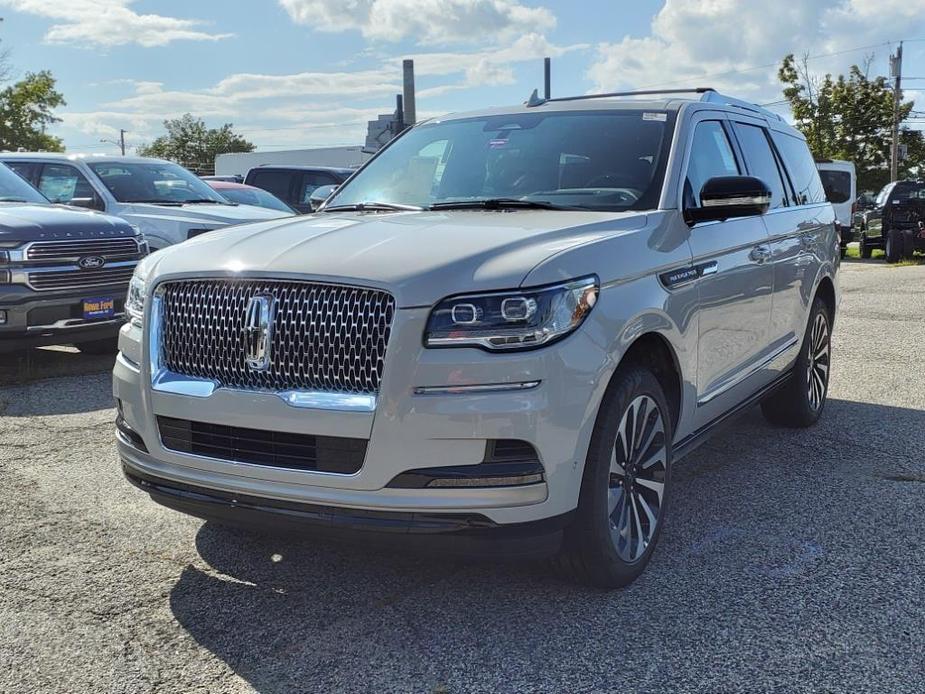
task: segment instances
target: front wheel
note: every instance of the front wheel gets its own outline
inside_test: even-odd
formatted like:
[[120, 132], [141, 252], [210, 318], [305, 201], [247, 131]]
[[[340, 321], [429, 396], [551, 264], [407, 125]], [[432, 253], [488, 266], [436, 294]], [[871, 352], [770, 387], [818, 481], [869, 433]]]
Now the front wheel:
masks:
[[762, 412], [771, 423], [782, 426], [801, 428], [815, 424], [821, 414], [827, 398], [831, 351], [831, 317], [825, 303], [818, 296], [813, 304], [802, 347], [787, 384], [762, 402]]
[[576, 519], [566, 531], [563, 548], [557, 560], [559, 566], [573, 578], [606, 589], [620, 588], [629, 584], [640, 575], [649, 561], [656, 545], [664, 520], [670, 480], [672, 430], [667, 401], [658, 381], [649, 369], [638, 366], [620, 368], [606, 394], [599, 411], [585, 467]]
[[886, 239], [885, 254], [887, 263], [897, 263], [902, 259], [905, 245], [902, 233], [896, 229], [890, 229], [887, 233]]

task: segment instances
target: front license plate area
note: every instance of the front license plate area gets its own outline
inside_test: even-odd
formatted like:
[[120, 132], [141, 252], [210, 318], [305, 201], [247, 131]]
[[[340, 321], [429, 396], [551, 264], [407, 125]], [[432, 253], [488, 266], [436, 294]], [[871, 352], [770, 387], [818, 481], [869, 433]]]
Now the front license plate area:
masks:
[[83, 300], [83, 316], [84, 320], [104, 320], [113, 318], [115, 314], [115, 306], [114, 299], [110, 297], [101, 297], [99, 298], [89, 298]]

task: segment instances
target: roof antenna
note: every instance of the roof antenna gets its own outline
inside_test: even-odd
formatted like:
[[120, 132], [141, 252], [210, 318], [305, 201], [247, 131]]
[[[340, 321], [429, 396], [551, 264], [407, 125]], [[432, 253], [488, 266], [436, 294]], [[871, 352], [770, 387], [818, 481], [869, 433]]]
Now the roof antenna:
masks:
[[547, 101], [539, 97], [537, 89], [534, 89], [529, 99], [525, 102], [525, 106], [530, 107], [535, 107], [543, 104]]

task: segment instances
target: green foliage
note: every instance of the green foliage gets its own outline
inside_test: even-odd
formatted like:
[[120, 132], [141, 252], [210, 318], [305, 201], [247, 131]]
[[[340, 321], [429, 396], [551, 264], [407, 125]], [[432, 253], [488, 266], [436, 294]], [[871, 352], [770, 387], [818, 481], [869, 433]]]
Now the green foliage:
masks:
[[203, 120], [188, 113], [179, 118], [164, 121], [166, 134], [158, 137], [152, 143], [138, 148], [138, 155], [170, 159], [198, 173], [211, 173], [214, 169], [215, 157], [219, 154], [233, 152], [249, 152], [254, 150], [254, 144], [234, 133], [232, 124], [225, 124], [218, 128], [208, 129]]
[[22, 148], [29, 151], [43, 150], [48, 151], [63, 151], [64, 147], [59, 138], [49, 135], [45, 131], [48, 126], [59, 121], [53, 114], [53, 109], [66, 104], [63, 95], [55, 89], [56, 81], [49, 71], [43, 71], [36, 73], [27, 73], [24, 78], [0, 91], [0, 149], [15, 150]]
[[[834, 79], [830, 73], [819, 79], [811, 76], [804, 61], [798, 64], [792, 54], [785, 57], [778, 72], [778, 77], [784, 86], [783, 93], [793, 112], [796, 127], [804, 133], [811, 151], [816, 158], [842, 159], [854, 162], [858, 175], [858, 190], [878, 190], [889, 181], [894, 97], [891, 86], [885, 77], [870, 78], [857, 64], [851, 67], [847, 76], [841, 75]], [[925, 142], [921, 131], [901, 127], [900, 142], [908, 147], [908, 157], [900, 163], [899, 178], [919, 176], [925, 165]], [[901, 122], [910, 116], [913, 106], [913, 101], [902, 101], [899, 110]]]

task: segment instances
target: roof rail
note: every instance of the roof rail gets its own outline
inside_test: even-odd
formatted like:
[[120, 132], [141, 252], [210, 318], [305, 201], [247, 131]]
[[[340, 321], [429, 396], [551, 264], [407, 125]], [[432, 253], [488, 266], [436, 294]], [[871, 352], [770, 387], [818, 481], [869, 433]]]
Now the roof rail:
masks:
[[592, 94], [578, 96], [560, 97], [545, 99], [538, 97], [538, 90], [534, 90], [529, 99], [524, 105], [531, 107], [539, 106], [549, 102], [560, 102], [590, 99], [619, 97], [630, 96], [641, 96], [675, 94], [684, 94], [695, 93], [702, 94], [710, 92], [715, 92], [714, 88], [706, 87], [693, 88], [635, 91]]
[[781, 121], [784, 119], [778, 114], [774, 113], [755, 104], [719, 93], [714, 90], [710, 90], [705, 92], [701, 98], [701, 102], [722, 104], [739, 108], [756, 113], [766, 117]]
[[758, 113], [767, 117], [782, 120], [780, 115], [767, 110], [755, 104], [721, 94], [711, 87], [697, 87], [691, 88], [633, 91], [592, 94], [577, 96], [559, 97], [546, 99], [538, 97], [538, 91], [535, 89], [526, 103], [526, 107], [536, 107], [549, 102], [563, 102], [590, 99], [607, 98], [633, 96], [649, 96], [683, 94], [701, 94], [700, 102], [723, 104]]

